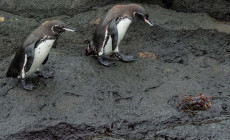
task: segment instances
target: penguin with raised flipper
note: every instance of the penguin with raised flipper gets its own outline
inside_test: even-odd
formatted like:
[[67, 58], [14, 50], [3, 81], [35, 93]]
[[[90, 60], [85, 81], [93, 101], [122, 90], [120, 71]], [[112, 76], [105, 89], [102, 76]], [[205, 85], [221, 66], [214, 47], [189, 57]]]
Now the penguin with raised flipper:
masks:
[[9, 67], [6, 75], [7, 77], [20, 78], [21, 80], [22, 85], [25, 90], [32, 90], [37, 87], [36, 86], [31, 84], [26, 84], [25, 79], [27, 77], [34, 73], [35, 73], [44, 78], [51, 78], [53, 77], [53, 73], [46, 73], [46, 74], [39, 71], [39, 68], [41, 64], [45, 64], [47, 62], [50, 50], [52, 47], [56, 47], [56, 43], [60, 33], [64, 32], [65, 31], [69, 31], [76, 32], [76, 29], [67, 28], [65, 24], [62, 21], [58, 20], [53, 20], [48, 22], [47, 22], [37, 28], [28, 36], [23, 44], [16, 53], [16, 54]]
[[101, 64], [108, 67], [112, 66], [115, 62], [108, 61], [102, 58], [103, 55], [113, 55], [124, 62], [131, 62], [135, 60], [136, 59], [132, 56], [126, 56], [120, 53], [119, 54], [119, 49], [118, 47], [126, 32], [130, 24], [135, 17], [137, 17], [145, 22], [151, 26], [153, 26], [150, 20], [149, 21], [149, 16], [145, 11], [145, 10], [142, 6], [135, 4], [130, 4], [126, 5], [117, 5], [111, 8], [100, 23], [99, 23], [93, 37], [93, 40], [90, 41], [86, 49], [86, 55], [94, 55], [97, 57], [97, 61]]

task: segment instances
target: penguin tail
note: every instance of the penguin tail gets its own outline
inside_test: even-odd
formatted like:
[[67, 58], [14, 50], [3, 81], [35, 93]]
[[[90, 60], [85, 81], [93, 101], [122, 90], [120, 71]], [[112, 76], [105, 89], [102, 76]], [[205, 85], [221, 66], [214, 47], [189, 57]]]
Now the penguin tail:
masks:
[[6, 77], [11, 77], [11, 75], [9, 71], [9, 69], [6, 74]]
[[20, 51], [22, 50], [19, 50], [14, 57], [14, 58], [11, 63], [6, 74], [6, 77], [10, 77], [17, 78], [21, 73], [21, 71], [23, 67], [24, 61], [24, 57], [25, 53], [23, 52]]
[[12, 62], [6, 74], [6, 77], [10, 77], [17, 78], [20, 73], [19, 70], [16, 69], [12, 64]]

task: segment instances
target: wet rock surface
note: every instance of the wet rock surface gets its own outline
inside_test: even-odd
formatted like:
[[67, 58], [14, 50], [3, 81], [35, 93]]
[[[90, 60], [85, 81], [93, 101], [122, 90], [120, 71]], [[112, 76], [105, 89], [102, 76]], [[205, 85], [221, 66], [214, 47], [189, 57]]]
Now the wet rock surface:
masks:
[[[230, 38], [229, 24], [212, 20], [207, 14], [181, 13], [164, 9], [149, 2], [143, 5], [150, 14], [152, 21], [158, 25], [151, 28], [143, 22], [134, 20], [120, 46], [120, 50], [125, 54], [137, 56], [138, 60], [132, 63], [126, 63], [110, 58], [116, 65], [110, 68], [104, 67], [98, 64], [94, 57], [88, 57], [84, 55], [87, 40], [91, 38], [96, 26], [96, 21], [110, 8], [115, 4], [108, 2], [101, 5], [87, 9], [67, 14], [60, 11], [45, 18], [38, 9], [39, 18], [30, 17], [20, 12], [16, 15], [8, 10], [0, 10], [0, 17], [4, 17], [4, 21], [0, 21], [0, 47], [1, 51], [0, 60], [0, 139], [82, 139], [97, 140], [164, 139], [229, 139], [230, 113], [230, 93], [229, 84], [230, 74], [229, 47]], [[57, 48], [51, 50], [48, 62], [40, 69], [44, 71], [54, 71], [56, 76], [52, 79], [41, 79], [34, 74], [26, 81], [36, 84], [38, 88], [31, 92], [24, 91], [16, 79], [5, 77], [6, 72], [15, 51], [20, 46], [27, 35], [35, 28], [45, 21], [52, 19], [62, 19], [68, 26], [78, 28], [78, 33], [64, 33], [59, 37]], [[203, 111], [183, 111], [176, 108], [176, 103], [185, 95], [196, 96], [201, 94], [212, 97], [212, 107]], [[15, 3], [11, 1], [0, 1], [7, 3]]]
[[174, 10], [182, 12], [191, 12], [195, 13], [199, 12], [203, 12], [207, 13], [214, 18], [219, 20], [230, 21], [230, 1], [228, 0], [166, 0], [168, 5], [171, 5], [167, 8], [175, 9]]

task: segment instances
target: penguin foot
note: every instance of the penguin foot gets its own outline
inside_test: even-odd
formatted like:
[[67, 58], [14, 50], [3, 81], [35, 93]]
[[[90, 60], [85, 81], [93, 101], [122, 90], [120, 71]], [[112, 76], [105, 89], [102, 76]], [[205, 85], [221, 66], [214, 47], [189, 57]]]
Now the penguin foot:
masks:
[[136, 60], [137, 59], [133, 56], [127, 56], [120, 53], [115, 53], [115, 56], [124, 62], [131, 62]]
[[105, 60], [101, 57], [97, 57], [97, 61], [104, 66], [110, 67], [114, 65], [116, 63], [106, 60]]
[[28, 91], [33, 91], [31, 90], [36, 89], [36, 86], [32, 84], [27, 84], [25, 83], [25, 79], [22, 79], [21, 82], [23, 88]]
[[54, 72], [43, 73], [39, 71], [36, 72], [37, 75], [42, 77], [46, 79], [51, 78], [55, 77], [54, 76]]

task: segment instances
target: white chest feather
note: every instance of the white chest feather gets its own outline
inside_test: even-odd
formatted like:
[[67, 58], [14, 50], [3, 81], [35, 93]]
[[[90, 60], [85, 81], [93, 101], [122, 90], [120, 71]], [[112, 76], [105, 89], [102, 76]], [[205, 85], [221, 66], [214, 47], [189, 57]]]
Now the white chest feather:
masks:
[[102, 48], [99, 54], [100, 55], [105, 54], [103, 55], [108, 55], [112, 53], [113, 52], [118, 52], [118, 50], [119, 52], [118, 47], [126, 32], [129, 26], [132, 21], [130, 19], [126, 18], [122, 20], [117, 24], [118, 35], [118, 39], [117, 46], [114, 51], [112, 49], [112, 40], [111, 36], [110, 36], [108, 41], [104, 48]]
[[31, 67], [27, 73], [26, 71], [26, 76], [28, 76], [37, 71], [40, 66], [46, 58], [47, 57], [49, 52], [50, 52], [50, 50], [52, 47], [55, 40], [45, 40], [36, 47], [34, 53], [34, 59], [32, 64]]
[[131, 22], [131, 20], [127, 18], [122, 20], [117, 24], [118, 34], [118, 44], [119, 46], [120, 42], [123, 38]]

